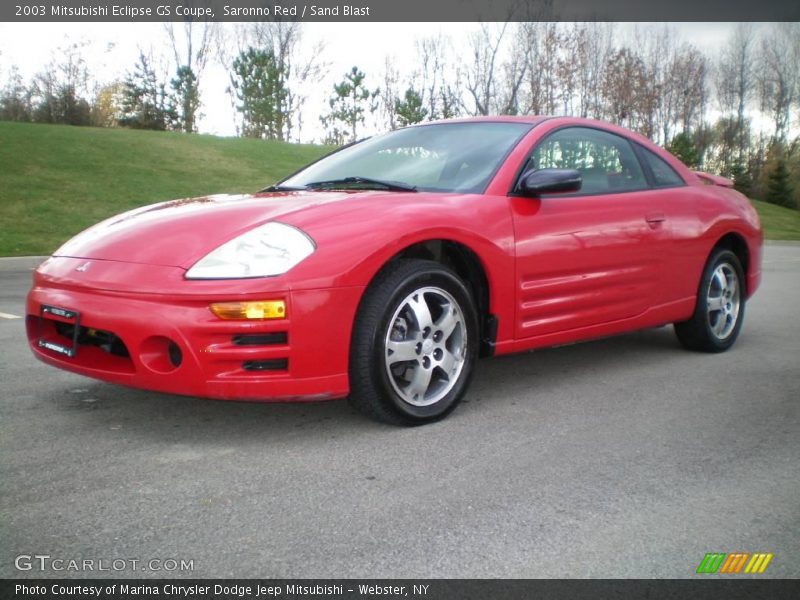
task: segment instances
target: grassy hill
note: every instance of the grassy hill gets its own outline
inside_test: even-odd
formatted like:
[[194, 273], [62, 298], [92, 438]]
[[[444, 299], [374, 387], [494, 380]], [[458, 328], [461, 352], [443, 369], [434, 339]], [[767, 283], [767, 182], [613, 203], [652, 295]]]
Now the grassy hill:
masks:
[[800, 211], [757, 200], [752, 200], [753, 204], [759, 214], [765, 234], [766, 239], [777, 240], [792, 240], [796, 241], [800, 240]]
[[102, 219], [133, 207], [157, 201], [216, 193], [252, 192], [271, 184], [326, 152], [326, 147], [244, 139], [160, 132], [0, 122], [0, 256], [48, 254], [77, 232]]
[[[252, 192], [265, 187], [326, 152], [326, 147], [174, 133], [0, 122], [0, 256], [48, 254], [76, 233], [95, 222], [133, 207], [157, 201], [216, 193]], [[767, 239], [800, 240], [800, 211], [753, 201], [761, 216]]]

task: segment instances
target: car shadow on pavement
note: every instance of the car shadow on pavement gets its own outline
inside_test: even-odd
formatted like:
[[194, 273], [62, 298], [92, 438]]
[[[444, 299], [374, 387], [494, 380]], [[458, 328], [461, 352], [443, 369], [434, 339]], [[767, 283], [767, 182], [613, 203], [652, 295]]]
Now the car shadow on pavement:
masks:
[[[213, 400], [156, 393], [85, 380], [80, 384], [55, 395], [55, 401], [63, 409], [85, 413], [85, 418], [112, 431], [133, 430], [144, 436], [172, 441], [235, 436], [237, 440], [304, 435], [355, 435], [366, 432], [393, 431], [397, 428], [373, 422], [357, 413], [344, 400], [288, 403], [268, 403]], [[631, 376], [631, 368], [639, 371], [658, 367], [666, 360], [677, 360], [688, 354], [680, 348], [670, 328], [646, 330], [621, 336], [480, 361], [472, 385], [461, 406], [439, 426], [445, 426], [451, 419], [480, 418], [500, 406], [529, 397], [531, 402], [563, 388], [565, 384], [598, 384]]]

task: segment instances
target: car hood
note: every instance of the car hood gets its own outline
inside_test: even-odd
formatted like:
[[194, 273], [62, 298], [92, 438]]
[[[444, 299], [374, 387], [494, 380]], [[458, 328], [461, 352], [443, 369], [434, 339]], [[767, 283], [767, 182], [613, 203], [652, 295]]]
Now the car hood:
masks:
[[259, 225], [300, 211], [366, 194], [386, 194], [381, 192], [284, 192], [252, 195], [215, 195], [169, 201], [143, 207], [112, 217], [80, 233], [57, 250], [54, 256], [116, 261], [187, 268], [223, 243]]

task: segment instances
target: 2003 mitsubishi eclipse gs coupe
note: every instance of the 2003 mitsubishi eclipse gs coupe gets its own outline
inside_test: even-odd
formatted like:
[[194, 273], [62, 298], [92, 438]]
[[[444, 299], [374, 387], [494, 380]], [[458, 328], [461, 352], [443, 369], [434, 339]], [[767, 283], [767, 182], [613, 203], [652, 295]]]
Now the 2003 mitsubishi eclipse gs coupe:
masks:
[[34, 354], [45, 363], [98, 379], [151, 390], [224, 399], [315, 400], [348, 396], [357, 408], [376, 419], [401, 424], [422, 424], [448, 415], [465, 393], [478, 356], [498, 355], [673, 323], [680, 343], [691, 349], [716, 353], [730, 348], [741, 330], [746, 302], [759, 285], [762, 235], [755, 209], [724, 179], [692, 171], [645, 138], [615, 126], [579, 118], [499, 117], [438, 122], [405, 128], [342, 148], [258, 194], [177, 200], [139, 208], [97, 224], [66, 243], [37, 269], [27, 301], [27, 335]]

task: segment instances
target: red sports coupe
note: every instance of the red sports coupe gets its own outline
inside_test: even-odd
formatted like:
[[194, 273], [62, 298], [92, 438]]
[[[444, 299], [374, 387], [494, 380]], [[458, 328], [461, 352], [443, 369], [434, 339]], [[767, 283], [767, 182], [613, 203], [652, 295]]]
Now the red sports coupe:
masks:
[[48, 364], [102, 380], [162, 392], [227, 399], [268, 401], [315, 400], [344, 397], [369, 416], [392, 423], [421, 424], [446, 416], [465, 394], [477, 357], [503, 354], [674, 323], [678, 339], [686, 348], [709, 352], [728, 350], [741, 331], [746, 301], [759, 286], [762, 234], [753, 206], [724, 179], [692, 171], [646, 138], [609, 124], [576, 118], [491, 117], [424, 124], [402, 129], [342, 148], [258, 194], [184, 199], [143, 207], [104, 221], [68, 241], [37, 269], [27, 301], [27, 335], [34, 355]]

